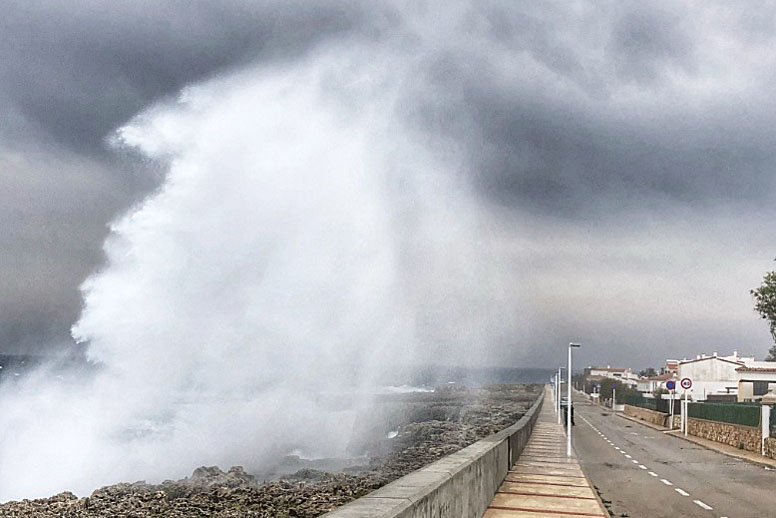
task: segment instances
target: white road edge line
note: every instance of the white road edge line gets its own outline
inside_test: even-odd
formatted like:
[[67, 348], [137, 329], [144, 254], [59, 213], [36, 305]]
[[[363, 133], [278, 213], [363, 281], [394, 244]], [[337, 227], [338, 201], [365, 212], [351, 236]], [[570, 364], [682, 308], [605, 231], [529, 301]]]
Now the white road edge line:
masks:
[[642, 465], [637, 466], [641, 469], [645, 469], [644, 470], [648, 469], [647, 467], [643, 465]]
[[657, 477], [658, 475], [658, 474], [652, 471], [648, 471], [649, 475], [654, 476], [652, 477]]
[[675, 491], [681, 495], [684, 496], [689, 496], [689, 493], [680, 488], [675, 488]]
[[668, 486], [672, 486], [673, 484], [669, 481], [666, 479], [661, 479], [661, 482]]
[[632, 458], [630, 455], [626, 454], [625, 456], [628, 458]]
[[714, 509], [710, 506], [699, 500], [694, 500], [694, 504], [695, 502], [696, 504], [704, 509], [708, 510], [712, 510]]

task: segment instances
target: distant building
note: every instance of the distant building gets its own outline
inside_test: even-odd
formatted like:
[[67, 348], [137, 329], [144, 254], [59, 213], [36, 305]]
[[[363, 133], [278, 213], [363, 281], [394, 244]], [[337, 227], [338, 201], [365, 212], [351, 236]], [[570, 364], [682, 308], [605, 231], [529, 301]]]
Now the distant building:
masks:
[[638, 391], [646, 395], [651, 395], [660, 390], [665, 390], [667, 381], [674, 378], [674, 374], [663, 374], [659, 376], [647, 377], [639, 379], [636, 387]]
[[639, 377], [629, 368], [623, 368], [607, 366], [608, 367], [589, 367], [585, 368], [584, 373], [587, 379], [592, 380], [599, 380], [610, 379], [620, 381], [620, 382], [629, 386], [636, 387]]
[[666, 359], [665, 364], [663, 371], [664, 374], [668, 374], [677, 375], [678, 371], [680, 360]]

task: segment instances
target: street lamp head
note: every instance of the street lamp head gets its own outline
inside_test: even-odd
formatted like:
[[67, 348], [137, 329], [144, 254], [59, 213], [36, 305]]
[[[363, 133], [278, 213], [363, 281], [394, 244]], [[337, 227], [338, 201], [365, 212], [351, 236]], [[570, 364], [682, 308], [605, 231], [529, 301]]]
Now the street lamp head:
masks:
[[577, 347], [577, 348], [581, 347], [581, 344], [575, 343], [569, 343], [569, 347]]

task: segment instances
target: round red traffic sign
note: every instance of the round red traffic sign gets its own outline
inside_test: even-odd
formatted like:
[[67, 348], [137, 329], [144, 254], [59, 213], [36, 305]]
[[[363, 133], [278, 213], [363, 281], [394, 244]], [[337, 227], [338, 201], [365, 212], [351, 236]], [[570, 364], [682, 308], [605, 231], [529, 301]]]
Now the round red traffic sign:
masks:
[[683, 378], [680, 382], [680, 386], [684, 389], [686, 390], [691, 388], [692, 386], [692, 380], [689, 378]]

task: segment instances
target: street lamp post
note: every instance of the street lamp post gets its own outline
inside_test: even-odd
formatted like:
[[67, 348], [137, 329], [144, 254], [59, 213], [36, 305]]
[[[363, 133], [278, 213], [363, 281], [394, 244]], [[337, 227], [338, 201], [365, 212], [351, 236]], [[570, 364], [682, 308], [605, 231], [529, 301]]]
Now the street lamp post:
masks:
[[568, 347], [568, 368], [567, 377], [568, 375], [567, 402], [567, 457], [571, 457], [571, 450], [572, 444], [571, 440], [572, 426], [572, 391], [571, 387], [572, 369], [572, 348], [577, 347], [581, 347], [581, 344], [571, 342]]
[[562, 420], [561, 413], [562, 410], [561, 405], [561, 393], [562, 395], [561, 389], [562, 385], [561, 383], [562, 379], [561, 368], [559, 366], [557, 375], [558, 383], [558, 390], [557, 392], [558, 396], [556, 401], [557, 419], [558, 425], [562, 424]]

